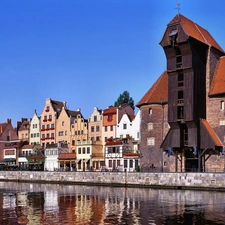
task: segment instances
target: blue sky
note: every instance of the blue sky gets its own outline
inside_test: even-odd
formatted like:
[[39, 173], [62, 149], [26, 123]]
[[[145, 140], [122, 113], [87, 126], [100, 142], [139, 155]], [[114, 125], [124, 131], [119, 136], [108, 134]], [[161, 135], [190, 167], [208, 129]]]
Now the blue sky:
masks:
[[[1, 93], [0, 123], [5, 122], [7, 118], [11, 118], [14, 126], [22, 117], [31, 118], [35, 109], [39, 116], [44, 107], [46, 98], [61, 101], [66, 101], [70, 110], [80, 109], [86, 119], [90, 116], [95, 106], [102, 110], [113, 104], [124, 90], [128, 91], [136, 104], [142, 97], [166, 68], [166, 62], [163, 50], [159, 44], [165, 30], [166, 26], [177, 13], [176, 6], [176, 0], [164, 0], [158, 1], [154, 0], [0, 0], [0, 27], [1, 33], [0, 40], [0, 61]], [[180, 0], [180, 13], [207, 29], [221, 46], [225, 50], [225, 0], [214, 1], [206, 0]]]

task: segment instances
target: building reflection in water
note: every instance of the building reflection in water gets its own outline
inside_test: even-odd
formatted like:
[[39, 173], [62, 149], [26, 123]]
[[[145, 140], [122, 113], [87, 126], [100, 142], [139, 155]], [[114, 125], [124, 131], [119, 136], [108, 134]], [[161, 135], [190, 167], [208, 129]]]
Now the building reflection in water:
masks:
[[154, 224], [158, 225], [165, 224], [185, 224], [189, 225], [193, 224], [225, 224], [225, 217], [224, 213], [225, 207], [225, 192], [212, 192], [180, 190], [165, 190], [129, 188], [103, 187], [84, 186], [48, 184], [9, 183], [0, 182], [0, 224], [90, 224]]

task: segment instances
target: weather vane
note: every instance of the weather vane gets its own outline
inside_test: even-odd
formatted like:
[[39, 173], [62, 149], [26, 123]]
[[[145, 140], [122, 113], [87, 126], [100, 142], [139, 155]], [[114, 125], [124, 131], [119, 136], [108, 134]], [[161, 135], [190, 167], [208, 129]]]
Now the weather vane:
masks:
[[180, 8], [180, 4], [177, 0], [176, 5], [177, 3], [177, 8], [176, 9], [178, 10], [178, 14], [179, 14]]

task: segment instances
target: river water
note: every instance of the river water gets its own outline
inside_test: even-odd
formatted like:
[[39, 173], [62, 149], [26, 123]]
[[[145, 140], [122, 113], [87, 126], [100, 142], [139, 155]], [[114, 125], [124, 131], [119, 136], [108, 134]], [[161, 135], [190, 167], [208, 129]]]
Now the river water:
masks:
[[69, 224], [86, 225], [113, 225], [125, 224], [130, 225], [138, 224], [149, 225], [171, 225], [175, 224], [198, 225], [207, 225], [225, 224], [225, 192], [182, 190], [155, 189], [145, 188], [133, 188], [71, 185], [26, 183], [0, 182], [0, 224], [29, 224], [33, 225], [44, 224], [48, 225], [57, 224], [64, 225]]

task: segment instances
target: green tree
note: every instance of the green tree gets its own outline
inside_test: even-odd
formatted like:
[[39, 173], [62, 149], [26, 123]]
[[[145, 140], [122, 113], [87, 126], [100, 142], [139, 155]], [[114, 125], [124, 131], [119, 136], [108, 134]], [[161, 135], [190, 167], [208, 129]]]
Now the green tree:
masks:
[[131, 109], [132, 107], [134, 111], [135, 108], [134, 101], [132, 97], [130, 97], [130, 95], [128, 91], [125, 91], [121, 94], [120, 94], [117, 100], [116, 102], [115, 100], [114, 106], [118, 106], [124, 103], [128, 103], [131, 107]]

